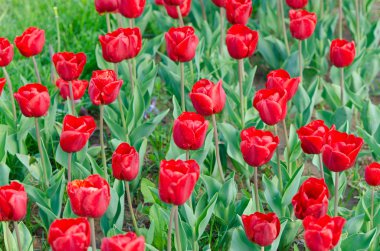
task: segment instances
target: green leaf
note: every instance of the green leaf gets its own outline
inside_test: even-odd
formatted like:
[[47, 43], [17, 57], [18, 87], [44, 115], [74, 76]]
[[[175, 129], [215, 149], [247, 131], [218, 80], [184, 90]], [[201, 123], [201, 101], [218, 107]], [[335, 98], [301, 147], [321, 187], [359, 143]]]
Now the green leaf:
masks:
[[207, 206], [203, 210], [201, 214], [199, 215], [195, 215], [197, 216], [197, 220], [195, 226], [195, 227], [197, 231], [197, 239], [199, 240], [204, 232], [213, 213], [214, 209], [218, 196], [218, 194], [215, 194], [210, 201], [209, 201]]
[[344, 250], [356, 250], [354, 251], [368, 250], [372, 243], [375, 239], [377, 231], [377, 229], [372, 229], [372, 230], [366, 233], [361, 233], [349, 235], [347, 238], [342, 241], [341, 245], [341, 249]]
[[285, 207], [289, 205], [293, 197], [297, 192], [299, 187], [302, 174], [304, 170], [304, 165], [302, 165], [294, 174], [288, 183], [286, 187], [283, 195], [281, 205], [282, 203], [282, 207]]
[[262, 178], [262, 182], [263, 182], [265, 186], [264, 195], [268, 203], [272, 210], [273, 211], [278, 215], [282, 215], [281, 195], [280, 194], [276, 186], [273, 181], [269, 180], [266, 175], [263, 175]]
[[17, 245], [16, 240], [13, 236], [9, 229], [9, 222], [1, 222], [2, 224], [3, 233], [4, 237], [4, 242], [6, 251], [18, 251], [17, 249]]
[[0, 186], [8, 185], [9, 184], [9, 180], [10, 168], [5, 164], [0, 164]]
[[348, 220], [345, 225], [344, 227], [345, 231], [347, 231], [349, 235], [354, 234], [360, 233], [359, 232], [364, 222], [364, 214], [360, 214], [360, 215], [355, 216]]
[[[33, 251], [33, 240], [31, 235], [28, 229], [24, 223], [22, 222], [21, 222], [17, 224], [17, 226], [19, 229], [21, 245], [23, 251]], [[14, 230], [13, 236], [16, 241], [17, 239], [16, 232]]]
[[7, 144], [7, 136], [8, 126], [6, 125], [0, 125], [0, 164], [5, 164], [7, 153], [6, 142]]
[[229, 250], [246, 251], [258, 251], [260, 250], [259, 246], [256, 245], [247, 239], [245, 232], [240, 226], [239, 228], [235, 228], [232, 233], [231, 241], [231, 245], [229, 249]]
[[363, 122], [364, 129], [371, 135], [373, 135], [377, 129], [380, 124], [380, 111], [379, 107], [374, 105], [369, 99], [368, 101], [364, 106], [362, 112], [360, 112], [360, 116]]
[[280, 242], [279, 249], [277, 250], [288, 250], [291, 245], [293, 244], [294, 240], [298, 233], [298, 231], [301, 225], [302, 225], [302, 221], [300, 220], [293, 221], [289, 219], [283, 231], [286, 234], [282, 234]]

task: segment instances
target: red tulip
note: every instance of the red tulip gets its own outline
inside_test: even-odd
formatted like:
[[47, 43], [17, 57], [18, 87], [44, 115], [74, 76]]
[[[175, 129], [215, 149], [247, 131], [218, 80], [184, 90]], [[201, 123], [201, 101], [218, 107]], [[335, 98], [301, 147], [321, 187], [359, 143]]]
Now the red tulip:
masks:
[[285, 89], [287, 93], [287, 95], [288, 101], [292, 99], [293, 95], [294, 96], [298, 89], [299, 84], [302, 78], [298, 77], [292, 78], [291, 77], [287, 71], [282, 69], [278, 69], [280, 70], [275, 70], [270, 72], [267, 76], [266, 88], [271, 89], [276, 88], [281, 89]]
[[312, 216], [316, 218], [319, 218], [327, 214], [328, 209], [329, 197], [329, 191], [324, 179], [320, 179], [312, 177], [310, 177], [301, 185], [298, 191], [294, 196], [292, 200], [292, 204], [294, 208], [294, 212], [296, 217], [301, 220], [308, 216]]
[[287, 100], [288, 100], [286, 91], [282, 89], [263, 89], [256, 92], [253, 102], [253, 106], [258, 110], [260, 116], [264, 123], [271, 125], [275, 125], [286, 117], [287, 109]]
[[[191, 0], [184, 0], [182, 4], [178, 6], [180, 6], [180, 10], [182, 17], [186, 17], [190, 13], [191, 7]], [[177, 6], [173, 5], [169, 5], [164, 2], [164, 6], [169, 16], [174, 19], [178, 19], [179, 18], [177, 10]]]
[[145, 240], [144, 236], [142, 236], [138, 237], [135, 233], [131, 232], [127, 232], [129, 233], [117, 235], [112, 237], [102, 239], [101, 247], [101, 251], [144, 251], [145, 249]]
[[212, 0], [212, 1], [217, 7], [221, 8], [225, 8], [226, 0]]
[[75, 219], [58, 219], [54, 220], [49, 229], [48, 237], [48, 241], [53, 251], [71, 250], [80, 251], [87, 251], [90, 244], [90, 233], [91, 235], [90, 224], [86, 218], [77, 218]]
[[[88, 86], [88, 81], [86, 80], [73, 80], [72, 83], [73, 94], [74, 100], [78, 100], [82, 98], [84, 95]], [[60, 78], [56, 80], [56, 85], [59, 89], [61, 97], [66, 100], [70, 98], [70, 94], [69, 83], [66, 81]]]
[[155, 4], [160, 5], [164, 5], [164, 1], [162, 0], [155, 0], [155, 2], [154, 0]]
[[54, 54], [52, 59], [58, 74], [63, 80], [67, 81], [71, 81], [77, 79], [78, 79], [82, 72], [85, 64], [86, 64], [86, 56], [85, 54], [81, 52], [76, 54], [71, 52], [62, 52]]
[[227, 20], [232, 24], [238, 24], [245, 25], [247, 24], [252, 12], [252, 0], [225, 0], [225, 4], [226, 14]]
[[87, 143], [89, 138], [95, 130], [96, 126], [95, 122], [92, 116], [87, 116], [77, 117], [70, 115], [65, 115], [63, 122], [63, 127], [60, 139], [60, 145], [63, 151], [70, 153], [75, 152], [81, 151]]
[[127, 59], [135, 58], [141, 50], [142, 44], [142, 38], [140, 30], [137, 26], [136, 28], [120, 28], [112, 32], [99, 36], [99, 40], [101, 44], [103, 57], [107, 62], [117, 63]]
[[118, 12], [119, 5], [119, 1], [121, 0], [95, 0], [95, 5], [96, 11], [100, 14], [107, 13]]
[[38, 117], [45, 116], [50, 106], [50, 97], [48, 91], [46, 87], [38, 83], [33, 83], [22, 86], [14, 95], [14, 96], [17, 101], [24, 116], [29, 117]]
[[331, 217], [326, 215], [318, 219], [311, 216], [307, 217], [303, 220], [303, 224], [305, 231], [304, 236], [306, 245], [310, 251], [327, 251], [331, 250], [336, 246], [339, 241], [341, 234], [342, 230], [346, 220], [341, 217]]
[[223, 110], [226, 100], [226, 95], [224, 90], [222, 86], [222, 79], [216, 85], [211, 81], [206, 79], [202, 79], [195, 83], [190, 94], [189, 95], [193, 105], [196, 111], [203, 116], [208, 116], [219, 113]]
[[183, 26], [185, 27], [174, 28], [170, 28], [168, 32], [165, 35], [166, 45], [167, 49], [167, 53], [170, 59], [176, 62], [186, 62], [190, 61], [194, 58], [196, 51], [197, 46], [199, 42], [198, 38], [195, 33], [193, 28], [189, 26]]
[[118, 81], [116, 74], [113, 70], [98, 70], [94, 71], [90, 80], [88, 92], [91, 100], [94, 105], [100, 105], [109, 104], [115, 101], [118, 95], [123, 82], [120, 78]]
[[159, 179], [159, 195], [162, 201], [169, 204], [180, 205], [184, 204], [189, 198], [195, 186], [200, 174], [200, 170], [199, 166], [195, 160], [189, 160], [185, 161], [179, 160], [162, 160], [160, 164]]
[[308, 3], [308, 0], [286, 0], [287, 5], [291, 8], [296, 9], [301, 9], [305, 7]]
[[27, 194], [25, 191], [24, 186], [16, 181], [11, 181], [10, 185], [0, 186], [0, 221], [18, 221], [22, 220], [25, 216], [27, 212]]
[[120, 0], [119, 7], [119, 11], [124, 17], [129, 18], [136, 18], [140, 17], [144, 10], [145, 4], [146, 4], [146, 0]]
[[139, 155], [135, 148], [127, 143], [121, 143], [114, 152], [112, 156], [112, 164], [113, 176], [117, 179], [121, 180], [130, 181], [134, 180], [137, 176], [139, 172]]
[[354, 135], [332, 130], [329, 134], [327, 138], [326, 144], [323, 148], [322, 153], [323, 162], [330, 171], [337, 172], [341, 172], [352, 167], [356, 160], [358, 154], [363, 144], [363, 139]]
[[208, 121], [204, 119], [204, 117], [196, 113], [192, 112], [184, 112], [174, 121], [173, 130], [173, 136], [175, 144], [180, 148], [186, 150], [196, 150], [200, 148], [204, 143], [208, 127]]
[[0, 67], [4, 67], [8, 65], [12, 61], [14, 54], [14, 50], [13, 46], [9, 41], [8, 39], [4, 38], [0, 38]]
[[261, 246], [266, 246], [271, 245], [278, 236], [280, 232], [280, 222], [276, 214], [272, 213], [265, 214], [258, 212], [250, 215], [242, 215], [242, 219], [247, 238], [251, 241]]
[[310, 37], [313, 33], [315, 29], [317, 21], [317, 17], [315, 13], [309, 12], [305, 10], [300, 9], [298, 10], [289, 10], [290, 24], [290, 29], [291, 35], [295, 38], [299, 40], [304, 40]]
[[16, 46], [22, 55], [26, 57], [30, 57], [40, 54], [43, 49], [45, 42], [45, 31], [41, 29], [35, 28], [37, 27], [29, 27], [28, 29], [24, 31], [22, 35], [15, 38], [14, 42]]
[[6, 83], [6, 79], [4, 78], [0, 78], [0, 97], [2, 93], [5, 85]]
[[322, 151], [322, 149], [325, 144], [330, 130], [334, 130], [336, 126], [334, 126], [330, 129], [326, 126], [323, 120], [315, 120], [304, 126], [298, 129], [297, 132], [299, 138], [301, 142], [301, 147], [303, 151], [307, 154], [320, 154]]
[[163, 0], [164, 4], [167, 5], [178, 6], [182, 5], [185, 0]]
[[351, 65], [355, 58], [356, 53], [355, 46], [355, 42], [353, 41], [350, 42], [346, 40], [342, 39], [336, 39], [334, 40], [333, 40], [330, 46], [330, 60], [333, 65], [340, 68], [346, 67], [350, 65]]
[[252, 56], [256, 49], [259, 37], [259, 35], [257, 31], [252, 30], [247, 27], [243, 25], [236, 24], [231, 27], [227, 32], [226, 39], [226, 45], [229, 53], [232, 58], [237, 59], [241, 59], [246, 58]]
[[75, 180], [68, 183], [67, 187], [67, 191], [70, 201], [71, 207], [74, 213], [79, 216], [83, 217], [98, 218], [102, 216], [106, 211], [110, 202], [110, 187], [106, 180], [99, 175], [95, 174], [90, 176], [83, 180]]
[[380, 164], [375, 162], [366, 167], [365, 170], [365, 180], [369, 186], [380, 186]]
[[269, 162], [273, 155], [275, 150], [279, 143], [279, 137], [274, 135], [269, 131], [259, 130], [254, 127], [250, 127], [250, 128], [243, 130], [240, 135], [241, 139], [240, 147], [244, 160], [251, 166], [255, 167], [259, 167]]

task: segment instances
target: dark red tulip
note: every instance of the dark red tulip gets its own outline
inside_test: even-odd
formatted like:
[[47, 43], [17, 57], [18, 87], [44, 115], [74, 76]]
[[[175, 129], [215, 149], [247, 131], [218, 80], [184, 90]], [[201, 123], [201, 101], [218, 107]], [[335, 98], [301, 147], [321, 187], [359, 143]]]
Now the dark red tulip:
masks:
[[10, 185], [0, 186], [0, 221], [18, 221], [22, 220], [25, 216], [27, 212], [27, 194], [25, 190], [24, 186], [16, 181], [11, 181]]
[[45, 31], [41, 29], [35, 28], [37, 27], [29, 27], [28, 29], [24, 31], [22, 35], [15, 38], [14, 42], [16, 46], [22, 55], [26, 57], [30, 57], [40, 54], [43, 49], [45, 42]]
[[70, 153], [75, 152], [81, 151], [87, 143], [89, 138], [95, 130], [96, 126], [95, 122], [92, 116], [87, 116], [77, 117], [70, 115], [66, 115], [64, 118], [62, 132], [60, 138], [60, 145], [63, 151]]
[[373, 186], [380, 186], [380, 164], [375, 162], [373, 163], [372, 163], [365, 168], [365, 180], [368, 185]]
[[298, 10], [291, 10], [293, 9], [289, 10], [290, 24], [290, 29], [291, 35], [295, 38], [299, 40], [304, 40], [310, 37], [313, 33], [315, 29], [317, 21], [317, 17], [315, 13], [309, 12], [305, 10], [300, 9]]
[[185, 0], [163, 0], [164, 4], [167, 5], [178, 6], [182, 5]]
[[155, 4], [160, 5], [164, 5], [164, 1], [162, 0], [155, 0], [155, 2], [154, 0]]
[[4, 67], [8, 65], [12, 61], [14, 54], [14, 49], [13, 45], [9, 42], [9, 40], [5, 38], [0, 38], [0, 67]]
[[0, 97], [2, 93], [5, 85], [6, 83], [6, 79], [4, 78], [0, 78]]
[[[182, 4], [178, 6], [180, 6], [180, 10], [182, 17], [186, 17], [190, 13], [191, 7], [191, 0], [184, 0]], [[177, 10], [177, 6], [173, 5], [169, 5], [164, 2], [164, 6], [169, 16], [174, 19], [178, 19], [179, 18]]]
[[304, 237], [306, 245], [310, 251], [327, 251], [331, 250], [336, 246], [339, 241], [343, 227], [346, 221], [343, 217], [331, 217], [326, 215], [318, 219], [311, 216], [307, 217], [303, 220], [303, 225], [305, 230]]
[[224, 90], [222, 86], [222, 79], [216, 85], [211, 81], [206, 79], [202, 79], [195, 83], [190, 94], [189, 95], [193, 105], [195, 109], [200, 115], [204, 116], [208, 116], [219, 113], [223, 110], [225, 103], [226, 99], [226, 95]]
[[142, 38], [140, 30], [137, 26], [134, 28], [120, 28], [112, 32], [99, 36], [99, 40], [101, 44], [103, 57], [106, 61], [114, 63], [120, 62], [124, 60], [133, 58], [137, 56], [141, 50], [142, 44]]
[[91, 100], [94, 105], [100, 105], [109, 104], [115, 101], [118, 95], [123, 82], [123, 80], [117, 78], [116, 73], [112, 70], [98, 70], [94, 71], [90, 80], [88, 92]]
[[197, 37], [193, 28], [189, 26], [183, 26], [185, 27], [171, 28], [165, 33], [165, 37], [166, 43], [167, 53], [170, 59], [176, 62], [187, 62], [192, 60], [195, 56], [197, 46], [199, 42], [198, 37]]
[[139, 172], [139, 155], [135, 148], [127, 143], [121, 143], [116, 149], [112, 156], [112, 164], [113, 176], [117, 179], [121, 180], [130, 181], [134, 180], [137, 176]]
[[305, 7], [308, 3], [308, 0], [286, 0], [287, 5], [291, 8], [296, 9], [301, 9]]
[[221, 8], [225, 8], [226, 0], [212, 0], [212, 1], [217, 7]]
[[226, 45], [230, 56], [235, 59], [241, 59], [246, 58], [252, 56], [256, 49], [259, 37], [258, 32], [250, 29], [243, 25], [237, 24], [229, 28], [227, 32], [226, 39]]
[[192, 193], [200, 174], [200, 170], [199, 166], [195, 160], [189, 160], [185, 161], [179, 160], [162, 160], [160, 164], [159, 179], [159, 195], [162, 201], [169, 204], [180, 205], [184, 204], [188, 200]]
[[[82, 98], [84, 95], [88, 86], [88, 81], [86, 80], [73, 80], [72, 83], [73, 94], [74, 100], [78, 100]], [[66, 100], [70, 98], [70, 95], [69, 82], [60, 78], [56, 80], [56, 85], [59, 89], [61, 97]]]
[[283, 89], [263, 89], [256, 92], [253, 102], [253, 105], [257, 110], [263, 122], [269, 125], [274, 125], [286, 118], [287, 110], [287, 100], [288, 100], [286, 91]]
[[329, 197], [329, 191], [324, 179], [319, 179], [314, 177], [310, 177], [301, 185], [298, 191], [294, 196], [292, 200], [292, 204], [294, 208], [294, 212], [296, 217], [301, 220], [308, 216], [312, 216], [316, 218], [319, 218], [327, 214], [328, 209]]
[[330, 130], [334, 130], [336, 126], [334, 126], [330, 129], [326, 126], [323, 120], [315, 120], [304, 126], [298, 129], [297, 132], [299, 138], [301, 142], [301, 147], [303, 151], [307, 154], [320, 154], [322, 151], [323, 147], [325, 144]]
[[120, 1], [119, 6], [119, 11], [124, 17], [129, 18], [137, 18], [141, 16], [144, 10], [145, 4], [146, 4], [146, 0], [118, 0]]
[[102, 216], [106, 211], [110, 202], [110, 187], [106, 180], [99, 175], [95, 174], [90, 176], [83, 180], [75, 180], [68, 183], [67, 187], [67, 191], [70, 201], [71, 207], [74, 213], [79, 216], [83, 217], [92, 218], [98, 218]]
[[96, 11], [100, 14], [107, 13], [118, 12], [119, 5], [119, 1], [121, 0], [95, 0], [95, 7]]
[[15, 94], [14, 92], [14, 96], [19, 105], [22, 112], [24, 116], [29, 117], [38, 117], [45, 116], [50, 106], [50, 96], [46, 87], [38, 83], [32, 83], [22, 86]]
[[174, 121], [173, 130], [173, 138], [176, 145], [180, 148], [186, 150], [196, 150], [200, 148], [204, 143], [208, 127], [208, 121], [204, 119], [204, 117], [196, 113], [192, 112], [184, 112]]
[[272, 213], [265, 214], [258, 212], [250, 215], [242, 215], [242, 219], [246, 235], [249, 240], [255, 243], [260, 246], [266, 246], [271, 245], [278, 236], [280, 232], [280, 226], [281, 228], [280, 222], [276, 214]]
[[330, 171], [337, 172], [341, 172], [352, 167], [356, 160], [358, 154], [363, 144], [363, 139], [354, 135], [332, 130], [329, 134], [327, 138], [326, 144], [323, 148], [322, 153], [323, 162]]
[[86, 56], [85, 54], [81, 52], [76, 54], [71, 52], [62, 52], [54, 54], [52, 59], [58, 74], [63, 80], [67, 81], [71, 81], [77, 79], [78, 79], [81, 74], [86, 63]]
[[351, 65], [355, 58], [356, 52], [355, 46], [355, 42], [353, 41], [350, 42], [346, 40], [342, 39], [336, 39], [334, 40], [333, 40], [330, 46], [330, 60], [333, 65], [340, 68], [346, 67], [350, 65]]
[[90, 225], [86, 218], [78, 218], [74, 219], [58, 219], [54, 220], [49, 229], [48, 238], [48, 242], [53, 251], [71, 250], [80, 251], [87, 251], [90, 245], [91, 234]]
[[131, 232], [127, 232], [126, 234], [122, 234], [107, 238], [103, 238], [102, 240], [101, 247], [101, 251], [144, 251], [145, 249], [145, 240], [144, 236], [140, 236], [138, 237], [135, 233]]
[[227, 20], [232, 24], [240, 24], [245, 25], [247, 24], [252, 12], [252, 0], [225, 0], [225, 4], [226, 14]]
[[291, 77], [287, 71], [282, 69], [278, 69], [280, 70], [275, 70], [270, 72], [267, 76], [266, 88], [270, 89], [275, 88], [281, 89], [285, 89], [287, 93], [288, 100], [291, 100], [293, 96], [294, 96], [298, 89], [299, 84], [302, 78], [298, 77], [292, 78]]
[[269, 162], [273, 155], [279, 143], [279, 137], [274, 135], [269, 131], [258, 130], [254, 127], [250, 127], [242, 131], [240, 135], [241, 139], [240, 147], [244, 160], [251, 166], [255, 167], [259, 167]]

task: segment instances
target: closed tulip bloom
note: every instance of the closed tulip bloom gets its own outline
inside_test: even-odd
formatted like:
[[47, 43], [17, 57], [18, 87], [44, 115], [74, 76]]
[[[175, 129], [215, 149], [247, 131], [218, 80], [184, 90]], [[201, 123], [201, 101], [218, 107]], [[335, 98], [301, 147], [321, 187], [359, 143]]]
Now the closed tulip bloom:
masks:
[[289, 10], [290, 24], [290, 29], [291, 35], [295, 38], [299, 40], [304, 40], [310, 37], [313, 33], [315, 29], [317, 21], [317, 17], [315, 13], [309, 12], [305, 10], [300, 9], [298, 10], [291, 10], [293, 9]]
[[170, 59], [176, 62], [187, 62], [192, 60], [195, 56], [197, 46], [199, 42], [198, 37], [197, 37], [193, 28], [189, 26], [183, 26], [185, 27], [171, 28], [165, 34], [165, 36], [167, 53]]
[[16, 46], [22, 55], [26, 57], [30, 57], [40, 54], [43, 49], [45, 42], [45, 31], [41, 29], [35, 28], [37, 27], [29, 27], [28, 29], [24, 31], [22, 35], [15, 38], [14, 42]]
[[5, 38], [0, 38], [0, 67], [4, 67], [8, 65], [12, 61], [14, 54], [14, 49], [13, 45], [9, 42], [9, 40]]
[[280, 222], [276, 214], [272, 213], [265, 214], [258, 212], [250, 215], [242, 215], [242, 219], [246, 235], [249, 240], [255, 243], [260, 246], [264, 247], [272, 244], [273, 242], [278, 236], [280, 232], [280, 226], [281, 228]]
[[94, 105], [100, 105], [109, 104], [115, 101], [118, 95], [123, 82], [123, 80], [117, 78], [116, 73], [112, 70], [98, 70], [94, 71], [90, 80], [88, 92], [91, 100]]
[[11, 181], [10, 185], [0, 186], [0, 221], [18, 221], [22, 220], [25, 216], [27, 212], [27, 194], [23, 185], [16, 181]]
[[67, 187], [67, 191], [70, 201], [71, 207], [74, 213], [79, 216], [83, 217], [92, 218], [100, 218], [106, 211], [110, 202], [110, 187], [106, 180], [99, 175], [95, 174], [90, 176], [83, 180], [75, 180], [68, 183]]
[[310, 177], [302, 184], [297, 192], [292, 199], [292, 204], [294, 208], [294, 212], [296, 217], [301, 220], [308, 216], [312, 216], [316, 218], [319, 218], [327, 214], [328, 209], [329, 197], [329, 191], [324, 179], [319, 179], [314, 177]]
[[162, 201], [169, 204], [178, 205], [182, 205], [188, 200], [192, 193], [200, 174], [200, 170], [199, 166], [195, 160], [189, 160], [185, 161], [181, 160], [162, 160], [160, 164], [159, 179], [159, 195]]
[[135, 148], [127, 143], [121, 143], [116, 149], [112, 156], [112, 164], [113, 176], [117, 179], [121, 180], [130, 181], [134, 180], [137, 176], [139, 172], [139, 155]]
[[154, 0], [155, 4], [160, 5], [164, 5], [164, 1], [162, 0], [155, 0], [155, 2]]
[[[180, 10], [182, 17], [186, 17], [190, 13], [191, 7], [191, 0], [184, 0], [182, 4], [178, 6], [180, 6]], [[174, 19], [178, 19], [179, 18], [177, 10], [177, 6], [173, 5], [169, 5], [164, 2], [164, 6], [169, 16]]]
[[146, 0], [118, 0], [120, 1], [119, 6], [119, 11], [124, 17], [129, 18], [137, 18], [141, 16], [144, 10], [145, 4], [146, 4]]
[[126, 234], [122, 234], [107, 238], [103, 238], [102, 240], [101, 247], [101, 251], [144, 251], [145, 249], [145, 240], [144, 236], [139, 236], [139, 237], [133, 232], [127, 232]]
[[342, 39], [336, 39], [334, 40], [333, 40], [330, 46], [330, 60], [333, 65], [339, 68], [347, 67], [347, 66], [351, 65], [355, 58], [356, 52], [355, 46], [355, 42], [353, 41], [350, 42], [346, 40]]
[[178, 6], [182, 5], [185, 0], [163, 0], [164, 4], [167, 5]]
[[326, 126], [323, 120], [315, 120], [297, 130], [298, 138], [300, 139], [301, 143], [301, 147], [304, 153], [309, 154], [320, 154], [322, 151], [323, 147], [325, 144], [330, 130], [334, 130], [336, 126], [334, 126], [330, 129]]
[[50, 106], [50, 96], [46, 87], [38, 83], [32, 83], [22, 86], [14, 95], [14, 96], [19, 105], [20, 109], [24, 116], [29, 117], [38, 117], [45, 116]]
[[326, 144], [322, 150], [322, 154], [323, 162], [330, 171], [337, 172], [341, 172], [352, 167], [355, 162], [359, 152], [363, 144], [363, 139], [354, 135], [332, 130], [329, 134], [327, 138]]
[[120, 28], [112, 32], [99, 36], [99, 40], [101, 44], [103, 57], [106, 61], [114, 63], [120, 62], [124, 60], [133, 58], [137, 56], [141, 50], [142, 44], [142, 38], [140, 30], [137, 26], [134, 28]]
[[202, 79], [195, 83], [190, 94], [189, 95], [193, 105], [195, 109], [200, 115], [204, 116], [208, 116], [219, 113], [223, 110], [226, 100], [226, 94], [222, 86], [222, 79], [216, 85], [211, 81], [206, 79]]
[[274, 125], [281, 121], [286, 117], [287, 109], [287, 100], [288, 100], [286, 91], [282, 89], [263, 89], [256, 92], [253, 102], [253, 105], [259, 113], [260, 117], [261, 117], [262, 121], [268, 125]]
[[[73, 96], [74, 100], [77, 100], [81, 99], [84, 95], [87, 89], [88, 85], [88, 81], [86, 80], [73, 80], [72, 82]], [[60, 92], [61, 97], [66, 100], [70, 98], [70, 94], [69, 83], [66, 81], [60, 78], [56, 80], [56, 86], [57, 86]]]
[[86, 218], [78, 218], [74, 219], [58, 219], [54, 220], [49, 229], [48, 237], [48, 241], [53, 251], [71, 250], [80, 251], [87, 251], [90, 245], [91, 234], [90, 225]]
[[366, 167], [365, 170], [365, 180], [368, 185], [373, 186], [380, 186], [380, 164], [375, 162]]
[[307, 217], [303, 220], [303, 225], [305, 230], [304, 237], [306, 245], [310, 251], [327, 251], [331, 250], [336, 246], [339, 241], [343, 227], [346, 221], [343, 217], [331, 217], [326, 215], [318, 219], [311, 216]]
[[208, 127], [208, 121], [204, 119], [204, 117], [196, 113], [192, 112], [184, 112], [174, 121], [173, 130], [173, 138], [176, 145], [180, 148], [186, 150], [196, 150], [201, 148], [204, 143]]
[[241, 139], [240, 147], [244, 160], [251, 166], [255, 167], [259, 167], [269, 162], [273, 155], [279, 143], [279, 137], [274, 135], [269, 131], [265, 131], [256, 129], [255, 127], [251, 127], [246, 129], [242, 131], [240, 135]]
[[259, 35], [257, 31], [252, 30], [247, 27], [243, 25], [236, 24], [229, 28], [227, 32], [226, 39], [226, 45], [230, 56], [235, 59], [241, 59], [246, 58], [252, 56], [256, 49], [259, 37]]
[[299, 84], [302, 78], [298, 77], [292, 78], [291, 77], [287, 71], [282, 69], [278, 69], [280, 70], [275, 70], [270, 72], [267, 76], [266, 88], [271, 89], [273, 88], [284, 89], [286, 90], [287, 94], [288, 101], [292, 99], [293, 95], [294, 96], [298, 89]]
[[75, 152], [81, 151], [87, 143], [90, 137], [94, 131], [96, 127], [95, 121], [94, 121], [93, 117], [89, 116], [76, 117], [71, 115], [65, 115], [63, 122], [63, 127], [62, 132], [60, 138], [60, 145], [63, 151], [70, 153]]
[[296, 9], [300, 9], [304, 8], [308, 4], [308, 0], [286, 0], [287, 5], [291, 8]]
[[221, 8], [225, 8], [226, 0], [212, 0], [212, 1], [217, 7]]
[[95, 0], [95, 6], [96, 10], [99, 14], [108, 13], [117, 12], [119, 7], [119, 1], [121, 0]]
[[2, 93], [5, 85], [6, 83], [6, 79], [4, 78], [0, 78], [0, 97]]
[[86, 56], [83, 52], [78, 53], [66, 52], [62, 52], [54, 54], [52, 59], [58, 74], [63, 80], [67, 81], [71, 81], [77, 79], [78, 79], [81, 74], [86, 63]]
[[245, 25], [247, 24], [252, 12], [252, 0], [225, 0], [225, 4], [226, 14], [227, 20], [232, 24], [240, 24]]

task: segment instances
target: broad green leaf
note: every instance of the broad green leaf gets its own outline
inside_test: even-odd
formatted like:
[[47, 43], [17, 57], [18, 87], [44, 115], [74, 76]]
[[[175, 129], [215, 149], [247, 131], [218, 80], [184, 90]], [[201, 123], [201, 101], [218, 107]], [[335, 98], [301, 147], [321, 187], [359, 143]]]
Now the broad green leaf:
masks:
[[377, 231], [377, 229], [372, 229], [372, 230], [366, 233], [361, 233], [349, 235], [347, 238], [342, 241], [341, 245], [341, 249], [344, 250], [356, 250], [354, 251], [368, 250], [368, 249], [371, 245], [375, 239]]

